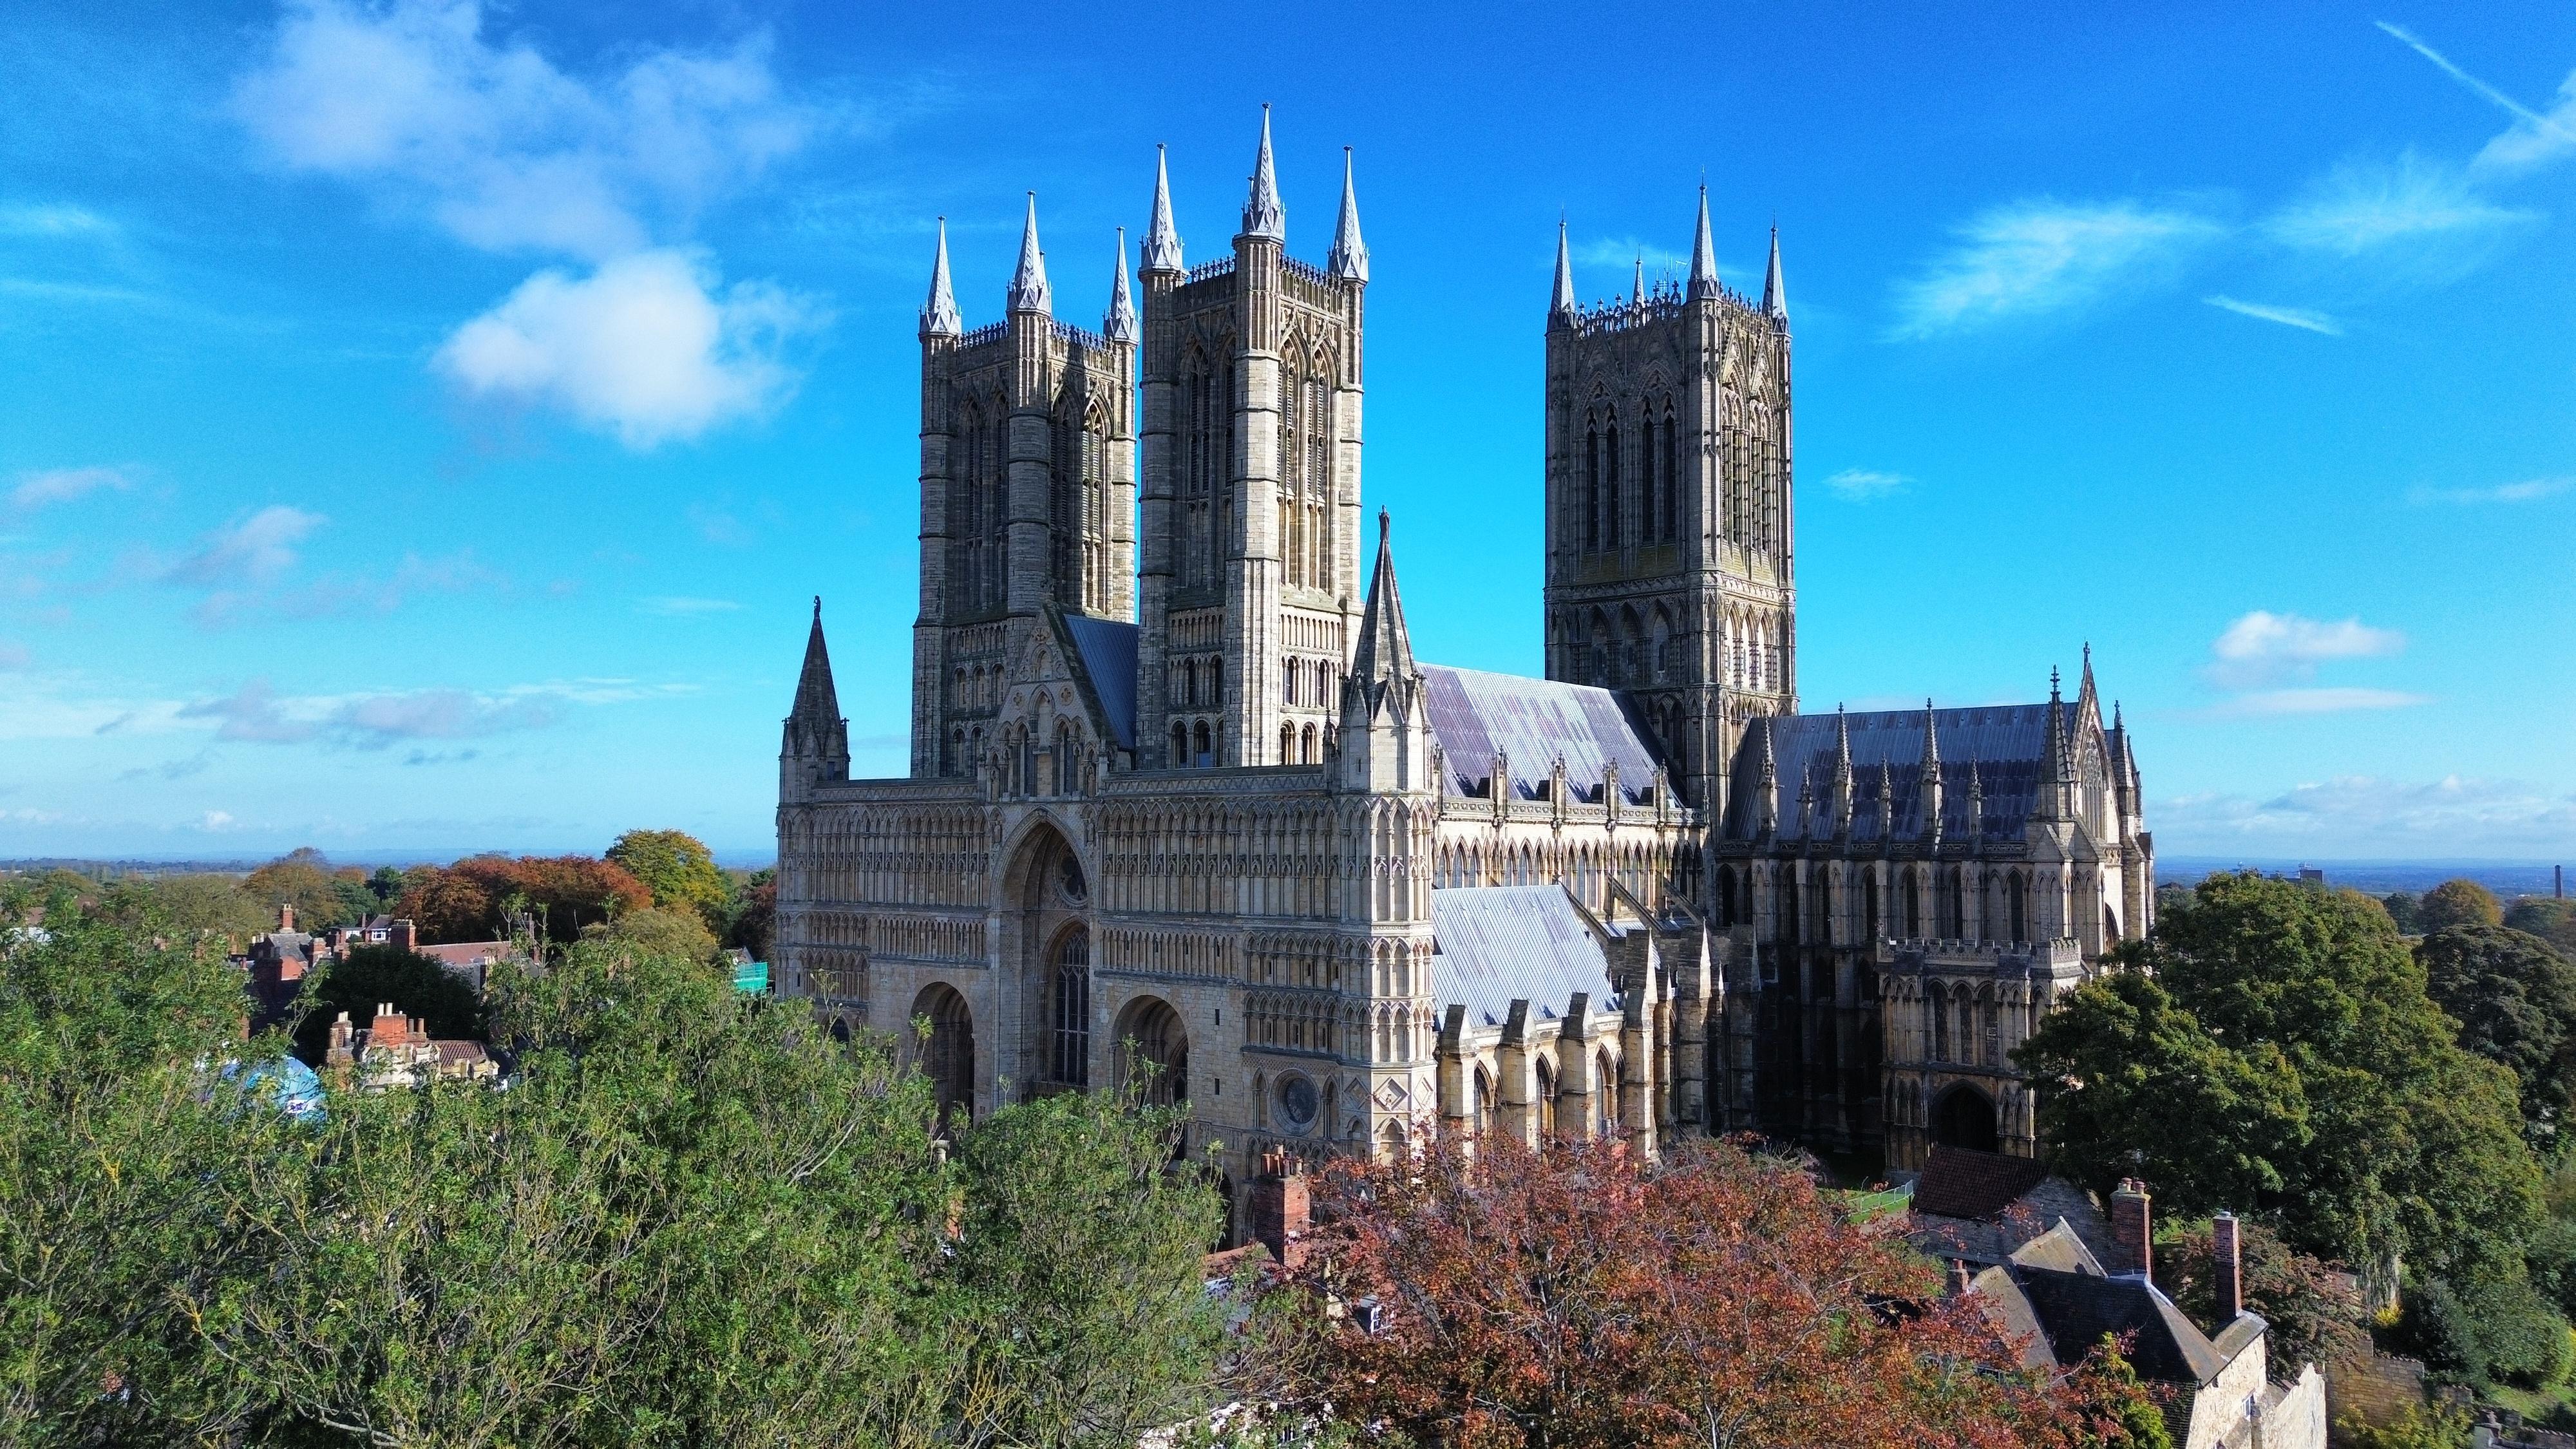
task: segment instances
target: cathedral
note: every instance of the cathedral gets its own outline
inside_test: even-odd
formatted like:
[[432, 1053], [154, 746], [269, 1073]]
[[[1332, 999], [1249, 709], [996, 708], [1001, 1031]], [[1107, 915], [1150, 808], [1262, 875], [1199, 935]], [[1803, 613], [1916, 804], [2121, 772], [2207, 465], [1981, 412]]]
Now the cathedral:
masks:
[[921, 315], [920, 568], [907, 777], [854, 779], [818, 602], [780, 756], [777, 984], [839, 1029], [892, 1032], [956, 1114], [1063, 1090], [1126, 1089], [1187, 1108], [1188, 1149], [1242, 1190], [1260, 1161], [1395, 1148], [1423, 1129], [1547, 1136], [1768, 1133], [1867, 1163], [1916, 1166], [1934, 1142], [2032, 1153], [2032, 1100], [2009, 1055], [2058, 996], [2149, 925], [2153, 857], [2126, 727], [2104, 723], [2090, 668], [2041, 703], [1878, 713], [1798, 712], [1790, 325], [1776, 229], [1758, 299], [1720, 282], [1703, 186], [1687, 279], [1589, 307], [1577, 303], [1563, 226], [1545, 328], [1545, 679], [1442, 666], [1415, 657], [1385, 514], [1370, 539], [1362, 497], [1365, 304], [1371, 273], [1346, 151], [1338, 216], [1320, 266], [1290, 256], [1266, 113], [1240, 229], [1226, 252], [1188, 262], [1161, 163], [1132, 288], [1123, 232], [1098, 331], [1059, 321], [1032, 197], [1002, 320], [968, 330], [953, 292], [943, 229]]

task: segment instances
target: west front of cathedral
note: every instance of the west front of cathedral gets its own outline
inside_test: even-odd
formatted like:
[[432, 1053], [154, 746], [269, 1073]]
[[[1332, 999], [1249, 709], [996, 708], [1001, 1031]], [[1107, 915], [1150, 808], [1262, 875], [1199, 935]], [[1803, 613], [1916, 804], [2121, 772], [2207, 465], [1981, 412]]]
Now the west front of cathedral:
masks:
[[777, 985], [838, 1026], [894, 1032], [957, 1113], [1060, 1090], [1132, 1089], [1187, 1106], [1188, 1143], [1241, 1189], [1265, 1154], [1392, 1150], [1422, 1130], [1635, 1138], [1756, 1131], [1894, 1168], [1917, 1166], [1933, 1142], [2031, 1154], [2033, 1100], [2009, 1053], [2110, 948], [2149, 926], [2153, 861], [2126, 727], [2104, 723], [2088, 658], [2074, 691], [2029, 704], [1848, 714], [1798, 712], [1789, 318], [1776, 234], [1758, 300], [1720, 284], [1703, 188], [1688, 279], [1588, 308], [1576, 303], [1563, 230], [1545, 330], [1545, 679], [1445, 667], [1414, 656], [1384, 515], [1370, 540], [1360, 478], [1368, 259], [1348, 172], [1324, 264], [1289, 257], [1267, 119], [1232, 251], [1189, 265], [1160, 170], [1133, 290], [1123, 248], [1098, 332], [1058, 321], [1032, 203], [1003, 320], [967, 331], [953, 295], [943, 233], [921, 322], [920, 553], [908, 778], [854, 780], [818, 605], [780, 758]]

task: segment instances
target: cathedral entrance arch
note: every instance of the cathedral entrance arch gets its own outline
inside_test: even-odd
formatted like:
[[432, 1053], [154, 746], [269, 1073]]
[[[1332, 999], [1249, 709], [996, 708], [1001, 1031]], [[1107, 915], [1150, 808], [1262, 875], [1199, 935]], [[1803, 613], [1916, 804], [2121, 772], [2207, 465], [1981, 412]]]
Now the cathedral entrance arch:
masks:
[[943, 1123], [955, 1116], [972, 1116], [974, 1098], [975, 1054], [971, 1009], [962, 994], [946, 983], [933, 983], [919, 992], [909, 1014], [912, 1021], [928, 1020], [928, 1029], [920, 1044], [920, 1063], [925, 1076], [930, 1079]]
[[1984, 1091], [1968, 1083], [1956, 1083], [1940, 1094], [1933, 1103], [1930, 1122], [1932, 1137], [1937, 1144], [1990, 1153], [1998, 1150], [1999, 1142], [1994, 1104]]
[[1095, 937], [1088, 872], [1065, 832], [1043, 814], [1029, 825], [1006, 857], [1010, 862], [1000, 881], [996, 962], [1003, 972], [997, 984], [1005, 1018], [993, 1028], [1002, 1053], [996, 1068], [1030, 1095], [1088, 1087], [1094, 1080], [1091, 975]]
[[1160, 997], [1140, 996], [1122, 1008], [1114, 1035], [1120, 1055], [1119, 1078], [1121, 1087], [1138, 1092], [1144, 1101], [1153, 1105], [1177, 1105], [1188, 1100], [1189, 1045], [1185, 1027], [1177, 1011]]

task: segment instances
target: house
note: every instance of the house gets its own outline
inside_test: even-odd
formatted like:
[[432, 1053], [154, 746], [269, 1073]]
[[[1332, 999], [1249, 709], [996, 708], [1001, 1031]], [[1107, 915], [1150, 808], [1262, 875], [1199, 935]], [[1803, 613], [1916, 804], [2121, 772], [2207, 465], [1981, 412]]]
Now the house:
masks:
[[362, 1086], [372, 1090], [415, 1086], [427, 1081], [489, 1081], [499, 1077], [498, 1067], [482, 1043], [458, 1039], [432, 1039], [424, 1026], [387, 1004], [380, 1004], [369, 1030], [357, 1030], [344, 1010], [332, 1025], [325, 1065], [339, 1076], [355, 1071]]
[[302, 990], [303, 979], [325, 953], [322, 939], [297, 929], [296, 911], [292, 903], [280, 903], [278, 927], [253, 937], [246, 952], [231, 959], [249, 973], [248, 990], [254, 1002], [248, 1031], [254, 1033], [282, 1023]]
[[2149, 1198], [2142, 1184], [2128, 1179], [2113, 1196], [2110, 1215], [2113, 1256], [2106, 1264], [2065, 1219], [2012, 1249], [2003, 1260], [1976, 1272], [1954, 1258], [1950, 1278], [1952, 1296], [1975, 1295], [1999, 1330], [2021, 1345], [2025, 1364], [2036, 1369], [2071, 1368], [2109, 1337], [2122, 1340], [2126, 1356], [2164, 1414], [2177, 1449], [2325, 1449], [2327, 1418], [2324, 1381], [2314, 1363], [2276, 1380], [2266, 1321], [2243, 1308], [2237, 1219], [2223, 1214], [2214, 1220], [2220, 1322], [2214, 1336], [2191, 1322], [2151, 1280]]
[[2085, 1190], [2048, 1172], [2035, 1158], [1935, 1144], [1913, 1186], [1908, 1240], [1919, 1251], [1943, 1261], [1962, 1261], [1979, 1269], [2006, 1261], [2014, 1250], [2063, 1223], [2099, 1258], [2112, 1254], [2110, 1224]]

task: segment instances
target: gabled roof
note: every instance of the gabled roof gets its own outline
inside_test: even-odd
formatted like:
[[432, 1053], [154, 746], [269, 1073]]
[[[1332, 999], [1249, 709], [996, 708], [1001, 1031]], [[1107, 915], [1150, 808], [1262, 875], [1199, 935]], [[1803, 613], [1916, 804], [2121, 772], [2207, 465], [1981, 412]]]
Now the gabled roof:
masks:
[[1068, 613], [1060, 616], [1082, 671], [1109, 722], [1117, 746], [1134, 750], [1136, 741], [1138, 625], [1115, 620]]
[[1482, 795], [1497, 750], [1506, 755], [1514, 799], [1538, 799], [1558, 757], [1564, 758], [1570, 790], [1589, 800], [1598, 792], [1605, 762], [1617, 762], [1622, 795], [1629, 804], [1645, 804], [1659, 760], [1624, 695], [1590, 686], [1424, 664], [1431, 729], [1446, 759], [1451, 794]]
[[1586, 993], [1597, 1010], [1617, 1006], [1602, 946], [1562, 886], [1561, 885], [1440, 888], [1432, 892], [1434, 919], [1433, 993], [1439, 1005], [1465, 1004], [1471, 1026], [1502, 1025], [1514, 999], [1526, 1000], [1544, 1017], [1560, 1016], [1573, 993]]
[[[1893, 838], [1901, 842], [1923, 837], [1925, 710], [1776, 715], [1767, 722], [1779, 791], [1779, 836], [1832, 835], [1835, 824], [1826, 811], [1838, 756], [1838, 728], [1848, 728], [1855, 774], [1852, 840], [1879, 840], [1879, 794], [1883, 778], [1893, 789]], [[1985, 837], [2017, 841], [2037, 803], [2048, 754], [2049, 704], [1948, 708], [1930, 712], [1937, 734], [1942, 803], [1941, 835], [1954, 841], [1970, 834], [1971, 772], [1982, 795]], [[1751, 840], [1758, 832], [1759, 749], [1738, 750], [1723, 836]], [[1815, 816], [1801, 823], [1796, 808], [1802, 781], [1813, 781]]]
[[1935, 1144], [1917, 1181], [1912, 1201], [1913, 1211], [1973, 1219], [1990, 1219], [1997, 1216], [2046, 1177], [2045, 1166], [2034, 1158], [1986, 1152]]
[[2063, 1222], [1975, 1277], [1973, 1287], [2000, 1328], [2025, 1341], [2025, 1363], [2071, 1367], [2095, 1349], [2106, 1335], [2128, 1341], [2123, 1353], [2143, 1379], [2170, 1384], [2205, 1386], [2263, 1333], [2262, 1319], [2244, 1313], [2222, 1333], [2223, 1344], [2213, 1342], [2142, 1275], [2108, 1276], [2075, 1233]]

